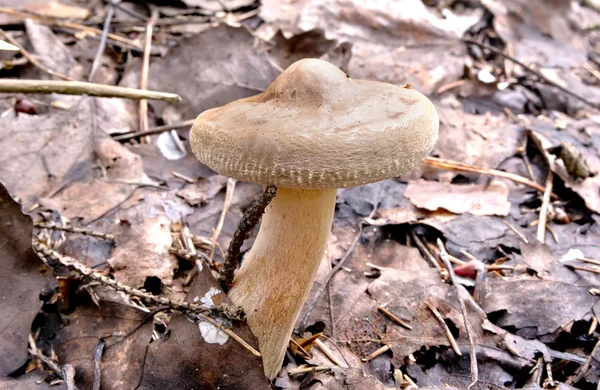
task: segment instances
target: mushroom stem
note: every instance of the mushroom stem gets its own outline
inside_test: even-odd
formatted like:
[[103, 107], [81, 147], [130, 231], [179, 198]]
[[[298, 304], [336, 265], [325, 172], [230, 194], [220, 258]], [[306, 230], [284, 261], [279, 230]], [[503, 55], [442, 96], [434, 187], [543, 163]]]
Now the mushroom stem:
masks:
[[279, 187], [275, 197], [266, 210], [257, 238], [234, 280], [229, 295], [234, 303], [243, 307], [246, 313], [249, 326], [258, 339], [265, 373], [269, 379], [273, 379], [280, 369], [294, 325], [310, 290], [323, 255], [331, 227], [335, 207], [336, 189], [318, 190], [292, 189]]

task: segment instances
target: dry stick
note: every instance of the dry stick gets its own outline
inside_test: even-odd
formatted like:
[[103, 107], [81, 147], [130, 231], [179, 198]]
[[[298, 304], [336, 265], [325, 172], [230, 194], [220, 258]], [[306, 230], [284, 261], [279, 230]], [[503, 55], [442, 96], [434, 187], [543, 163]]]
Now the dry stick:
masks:
[[122, 141], [144, 136], [160, 134], [164, 132], [181, 128], [185, 128], [193, 125], [196, 119], [191, 119], [179, 123], [160, 126], [150, 128], [146, 131], [142, 132], [141, 131], [118, 135], [113, 137], [113, 139], [118, 141]]
[[462, 356], [462, 353], [459, 348], [453, 335], [444, 319], [437, 309], [428, 301], [424, 301], [425, 304], [430, 310], [443, 328], [446, 334], [448, 340], [451, 346], [454, 351], [458, 356]]
[[417, 235], [414, 231], [411, 231], [411, 235], [417, 246], [422, 253], [426, 258], [434, 267], [440, 271], [441, 271], [441, 268], [437, 261], [431, 254], [422, 241]]
[[28, 350], [29, 354], [39, 359], [49, 367], [59, 378], [63, 379], [63, 373], [59, 366], [51, 359], [43, 354], [39, 349], [36, 344], [35, 340], [31, 333], [30, 333], [28, 337], [28, 342], [29, 346]]
[[162, 100], [170, 102], [179, 102], [183, 99], [176, 94], [153, 91], [144, 91], [137, 89], [123, 87], [76, 81], [41, 80], [7, 79], [0, 79], [0, 93], [24, 93], [47, 94], [55, 93], [59, 94], [76, 95], [86, 95], [100, 97], [110, 97], [127, 98], [136, 100], [143, 99]]
[[[140, 90], [147, 90], [148, 86], [148, 79], [150, 56], [154, 25], [158, 17], [158, 13], [157, 9], [154, 9], [147, 24], [145, 37], [145, 41], [141, 74], [140, 79]], [[148, 130], [148, 103], [146, 99], [139, 100], [139, 130], [143, 132]]]
[[598, 260], [587, 258], [576, 258], [576, 260], [577, 260], [588, 263], [600, 266], [600, 260]]
[[42, 259], [47, 261], [47, 265], [51, 267], [61, 265], [84, 276], [89, 278], [115, 290], [123, 292], [129, 295], [138, 297], [158, 305], [166, 305], [176, 310], [196, 312], [200, 314], [204, 313], [219, 314], [223, 314], [232, 319], [241, 319], [240, 315], [241, 309], [232, 305], [224, 305], [208, 308], [204, 306], [189, 302], [181, 301], [176, 301], [166, 298], [154, 295], [131, 287], [110, 278], [85, 266], [75, 259], [61, 254], [38, 242], [34, 242], [33, 247], [38, 254]]
[[305, 373], [312, 372], [316, 372], [327, 371], [331, 370], [331, 368], [326, 366], [310, 366], [306, 367], [301, 367], [295, 368], [289, 371], [288, 374], [289, 376], [293, 376]]
[[76, 227], [62, 226], [58, 226], [53, 223], [35, 222], [33, 226], [44, 229], [50, 229], [63, 231], [71, 233], [82, 234], [82, 235], [91, 236], [103, 239], [110, 240], [114, 240], [114, 235], [98, 232], [88, 229], [80, 228]]
[[4, 31], [0, 27], [0, 35], [9, 42], [18, 48], [21, 54], [33, 65], [43, 71], [53, 76], [69, 81], [73, 81], [72, 78], [55, 71], [48, 68], [42, 64], [30, 53], [21, 46], [18, 41], [17, 41]]
[[524, 242], [525, 242], [526, 244], [530, 242], [528, 240], [518, 229], [508, 222], [504, 220], [501, 221], [512, 231]]
[[[546, 188], [522, 176], [494, 169], [483, 168], [472, 165], [450, 160], [442, 159], [434, 157], [426, 157], [421, 164], [438, 168], [474, 173], [486, 174], [511, 180], [518, 183], [534, 188], [543, 193]], [[554, 194], [553, 197], [557, 197]]]
[[550, 194], [552, 193], [553, 183], [553, 174], [549, 166], [546, 182], [546, 187], [543, 196], [542, 204], [540, 208], [539, 221], [537, 229], [537, 240], [543, 244], [545, 240], [545, 233], [547, 217], [547, 213], [550, 202]]
[[571, 377], [567, 382], [567, 384], [573, 384], [579, 382], [583, 377], [589, 368], [595, 355], [598, 350], [600, 346], [600, 339], [595, 345], [592, 351], [588, 357], [584, 365], [579, 367], [579, 371], [575, 377]]
[[297, 328], [304, 329], [309, 316], [316, 303], [329, 283], [333, 277], [342, 267], [345, 261], [348, 259], [355, 248], [362, 234], [363, 228], [362, 221], [359, 225], [359, 230], [354, 239], [342, 257], [335, 266], [330, 272], [323, 283], [316, 292], [310, 302], [306, 304], [307, 309], [306, 309], [304, 317], [299, 321], [296, 322], [300, 325]]
[[391, 346], [387, 344], [386, 344], [375, 351], [366, 357], [361, 359], [362, 362], [367, 362], [372, 360], [389, 350], [391, 349]]
[[95, 74], [100, 64], [100, 61], [105, 49], [108, 34], [110, 27], [111, 22], [114, 14], [114, 2], [109, 1], [109, 7], [104, 21], [103, 28], [100, 41], [91, 69], [89, 77], [89, 81], [92, 82]]
[[256, 199], [244, 213], [229, 246], [225, 260], [219, 274], [218, 280], [223, 290], [227, 293], [234, 278], [234, 273], [241, 256], [241, 248], [244, 242], [249, 236], [252, 229], [258, 222], [267, 206], [276, 195], [277, 187], [273, 185], [269, 185], [257, 200]]
[[412, 331], [412, 327], [405, 322], [400, 319], [393, 314], [384, 307], [380, 305], [378, 305], [378, 311], [379, 311], [391, 320], [401, 326], [406, 328]]
[[458, 300], [460, 305], [466, 332], [469, 342], [469, 343], [471, 374], [471, 383], [468, 387], [468, 390], [478, 382], [478, 370], [477, 361], [473, 338], [470, 329], [467, 317], [467, 313], [465, 304], [460, 295], [459, 286], [456, 276], [448, 258], [448, 254], [441, 240], [438, 237], [437, 243], [440, 250], [440, 258], [447, 269]]
[[213, 232], [211, 239], [211, 247], [209, 255], [210, 262], [212, 262], [214, 258], [215, 249], [217, 240], [221, 232], [222, 228], [224, 224], [225, 217], [230, 207], [234, 192], [237, 180], [230, 178], [227, 180], [227, 184], [225, 198], [223, 208], [217, 225]]
[[343, 367], [343, 365], [333, 354], [326, 346], [321, 340], [317, 339], [316, 341], [315, 339], [315, 344], [320, 351], [332, 362], [337, 365], [341, 367]]
[[[95, 28], [71, 22], [47, 18], [47, 17], [30, 12], [23, 12], [12, 9], [13, 8], [0, 7], [0, 13], [18, 17], [25, 19], [29, 18], [37, 21], [59, 27], [62, 27], [79, 31], [84, 32], [90, 35], [102, 35], [102, 31]], [[109, 33], [108, 32], [107, 37], [113, 40], [128, 46], [135, 47], [136, 49], [141, 51], [141, 47], [133, 41], [115, 34]]]
[[542, 81], [577, 99], [592, 107], [596, 108], [600, 108], [600, 105], [592, 102], [549, 79], [539, 72], [514, 57], [507, 54], [496, 48], [480, 42], [469, 39], [461, 39], [464, 43], [477, 45], [478, 46], [504, 58], [509, 60], [522, 67], [527, 71], [537, 77]]

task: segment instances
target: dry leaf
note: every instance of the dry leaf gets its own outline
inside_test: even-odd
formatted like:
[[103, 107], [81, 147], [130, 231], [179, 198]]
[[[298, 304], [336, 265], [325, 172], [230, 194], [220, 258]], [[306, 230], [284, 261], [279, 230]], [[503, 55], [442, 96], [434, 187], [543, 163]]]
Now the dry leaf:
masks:
[[456, 214], [469, 213], [475, 215], [494, 215], [505, 216], [509, 214], [510, 208], [510, 203], [508, 200], [508, 188], [503, 182], [497, 181], [493, 181], [488, 185], [468, 184], [460, 185], [422, 180], [411, 181], [408, 186], [404, 194], [417, 207], [433, 211], [440, 209], [446, 210]]

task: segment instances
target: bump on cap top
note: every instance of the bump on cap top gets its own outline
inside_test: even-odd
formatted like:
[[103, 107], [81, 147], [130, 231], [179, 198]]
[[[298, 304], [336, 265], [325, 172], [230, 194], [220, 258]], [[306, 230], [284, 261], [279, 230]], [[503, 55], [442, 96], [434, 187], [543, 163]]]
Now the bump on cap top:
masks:
[[199, 115], [192, 128], [190, 139], [193, 151], [200, 161], [220, 174], [240, 180], [291, 188], [322, 189], [351, 187], [398, 176], [414, 168], [432, 149], [437, 139], [439, 120], [433, 104], [421, 93], [404, 87], [379, 82], [350, 79], [346, 74], [330, 63], [315, 59], [306, 59], [294, 63], [275, 80], [264, 93], [235, 101], [224, 106], [208, 110]]

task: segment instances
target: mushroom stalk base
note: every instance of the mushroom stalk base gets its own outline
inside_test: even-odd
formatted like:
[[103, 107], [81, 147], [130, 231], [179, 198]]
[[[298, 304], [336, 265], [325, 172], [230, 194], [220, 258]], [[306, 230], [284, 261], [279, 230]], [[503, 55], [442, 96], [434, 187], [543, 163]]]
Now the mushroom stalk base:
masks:
[[246, 313], [249, 326], [258, 339], [265, 373], [269, 379], [273, 379], [280, 369], [294, 325], [310, 290], [323, 255], [332, 224], [336, 198], [336, 190], [307, 190], [279, 188], [277, 194], [266, 210], [257, 238], [234, 280], [229, 295], [234, 303], [243, 307]]

